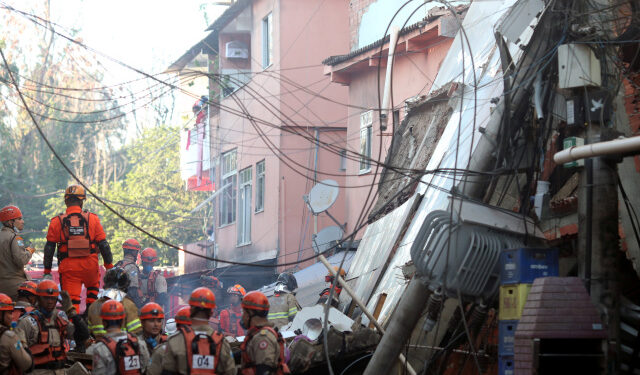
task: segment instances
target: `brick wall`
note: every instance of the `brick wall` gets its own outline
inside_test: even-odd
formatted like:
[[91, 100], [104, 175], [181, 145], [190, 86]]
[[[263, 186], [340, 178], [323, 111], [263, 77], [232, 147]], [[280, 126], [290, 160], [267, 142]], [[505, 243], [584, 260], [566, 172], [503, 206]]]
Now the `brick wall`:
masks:
[[363, 15], [367, 10], [370, 4], [374, 3], [377, 0], [350, 0], [350, 13], [349, 17], [350, 31], [350, 50], [357, 49], [358, 43], [358, 32], [361, 21]]

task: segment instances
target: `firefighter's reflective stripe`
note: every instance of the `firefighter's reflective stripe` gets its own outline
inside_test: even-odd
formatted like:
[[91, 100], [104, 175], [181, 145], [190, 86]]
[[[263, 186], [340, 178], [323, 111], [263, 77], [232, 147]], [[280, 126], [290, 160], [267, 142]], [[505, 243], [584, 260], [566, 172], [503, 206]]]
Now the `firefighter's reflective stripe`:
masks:
[[268, 313], [268, 319], [271, 320], [283, 318], [288, 318], [289, 314], [288, 312], [277, 312], [271, 313], [272, 312]]
[[135, 331], [137, 329], [142, 327], [140, 319], [136, 319], [134, 320], [133, 320], [126, 325], [126, 330], [129, 332]]
[[296, 315], [298, 311], [297, 307], [295, 306], [294, 306], [290, 308], [288, 312], [288, 316], [291, 317]]
[[105, 335], [106, 333], [106, 331], [103, 324], [95, 324], [97, 325], [92, 325], [88, 326], [88, 327], [90, 331], [94, 336], [97, 335]]
[[268, 315], [268, 319], [271, 319], [286, 318], [294, 316], [297, 314], [298, 310], [296, 306], [292, 306], [288, 311], [275, 312], [271, 313], [271, 311]]

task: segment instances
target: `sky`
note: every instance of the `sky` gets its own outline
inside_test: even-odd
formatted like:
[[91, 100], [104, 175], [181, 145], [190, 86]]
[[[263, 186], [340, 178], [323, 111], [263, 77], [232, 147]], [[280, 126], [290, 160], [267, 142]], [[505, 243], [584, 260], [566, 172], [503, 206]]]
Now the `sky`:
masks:
[[[201, 40], [209, 33], [204, 31], [227, 7], [215, 4], [223, 1], [187, 0], [111, 0], [107, 1], [91, 0], [50, 0], [51, 8], [51, 19], [59, 33], [71, 36], [72, 30], [77, 30], [76, 38], [81, 38], [83, 43], [101, 53], [147, 73], [154, 74], [162, 72], [192, 46]], [[102, 84], [107, 85], [114, 85], [141, 78], [140, 74], [110, 61], [104, 57], [98, 57], [104, 75]], [[0, 3], [5, 3], [19, 10], [30, 12], [34, 9], [44, 9], [45, 0], [0, 0]], [[156, 114], [149, 108], [138, 108], [137, 117], [145, 126], [154, 122], [151, 118]], [[127, 86], [133, 92], [141, 92], [153, 82], [149, 80], [143, 80]], [[132, 117], [128, 115], [129, 127], [126, 138], [130, 140], [136, 137], [138, 129], [133, 122]], [[175, 124], [179, 109], [173, 109], [174, 116], [167, 121]], [[169, 80], [169, 76], [161, 76], [160, 79]], [[64, 43], [63, 39], [58, 37], [59, 43]], [[36, 14], [43, 18], [45, 14]], [[172, 100], [165, 98], [168, 103]]]
[[[204, 31], [226, 7], [213, 5], [214, 1], [188, 0], [179, 1], [171, 0], [112, 0], [108, 1], [88, 0], [52, 0], [52, 18], [65, 27], [81, 29], [80, 33], [86, 44], [108, 55], [149, 73], [163, 70], [190, 47], [206, 35]], [[205, 21], [205, 11], [209, 22]]]

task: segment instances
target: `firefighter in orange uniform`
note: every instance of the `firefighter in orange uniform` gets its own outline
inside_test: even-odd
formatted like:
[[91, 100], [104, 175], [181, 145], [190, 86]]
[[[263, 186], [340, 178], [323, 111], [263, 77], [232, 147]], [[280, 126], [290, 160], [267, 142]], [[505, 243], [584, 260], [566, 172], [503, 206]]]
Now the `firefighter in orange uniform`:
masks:
[[[72, 339], [76, 340], [76, 348], [82, 348], [89, 336], [88, 329], [82, 318], [77, 314], [69, 296], [66, 291], [60, 292], [56, 283], [51, 280], [43, 280], [38, 285], [36, 291], [38, 298], [38, 308], [20, 319], [18, 326], [22, 342], [27, 344], [34, 358], [34, 375], [57, 374], [61, 375], [65, 373], [64, 367], [66, 359], [66, 352], [65, 339]], [[57, 300], [62, 294], [62, 311], [56, 308]]]
[[189, 300], [191, 321], [191, 328], [187, 325], [181, 325], [178, 332], [169, 338], [165, 346], [165, 354], [162, 360], [162, 374], [166, 375], [171, 374], [214, 374], [231, 375], [236, 374], [236, 368], [229, 343], [224, 338], [222, 334], [213, 330], [208, 323], [212, 311], [215, 307], [215, 297], [212, 291], [204, 287], [199, 287], [192, 292]]
[[168, 337], [163, 332], [164, 320], [165, 316], [162, 308], [159, 304], [152, 302], [143, 305], [140, 311], [140, 318], [142, 325], [142, 334], [137, 337], [146, 344], [150, 354], [157, 346], [166, 342]]
[[152, 248], [145, 248], [141, 254], [141, 258], [143, 270], [140, 276], [140, 288], [147, 302], [156, 302], [164, 309], [168, 307], [167, 282], [160, 270], [154, 270], [153, 267], [158, 260], [158, 256], [156, 250]]
[[98, 298], [100, 275], [98, 261], [98, 251], [100, 251], [106, 269], [112, 268], [112, 253], [98, 216], [82, 209], [86, 196], [84, 188], [79, 185], [71, 185], [66, 189], [64, 198], [67, 208], [65, 213], [52, 218], [48, 229], [47, 240], [44, 250], [44, 258], [45, 278], [51, 278], [51, 271], [54, 252], [57, 245], [58, 268], [62, 290], [67, 290], [77, 311], [81, 302], [82, 284], [86, 286], [86, 308]]
[[242, 310], [241, 306], [241, 302], [246, 293], [245, 289], [241, 285], [237, 284], [227, 289], [227, 292], [230, 296], [230, 300], [231, 306], [228, 308], [220, 312], [220, 328], [224, 333], [225, 335], [237, 337], [243, 336], [245, 335], [245, 331], [241, 325]]
[[7, 294], [10, 298], [16, 299], [18, 286], [23, 282], [29, 279], [24, 271], [24, 267], [31, 259], [34, 249], [30, 247], [26, 247], [23, 238], [18, 234], [24, 227], [24, 220], [21, 212], [17, 206], [7, 206], [0, 209], [0, 292]]
[[32, 367], [33, 363], [32, 357], [21, 342], [19, 336], [10, 328], [12, 324], [14, 305], [10, 297], [5, 294], [0, 293], [0, 373], [13, 375], [25, 373]]
[[290, 372], [285, 360], [284, 340], [279, 332], [275, 331], [272, 326], [268, 321], [267, 317], [269, 310], [269, 302], [267, 298], [263, 293], [256, 291], [252, 291], [245, 295], [242, 301], [242, 325], [247, 329], [247, 333], [241, 346], [242, 356], [242, 361], [241, 374], [246, 375], [262, 375], [289, 374]]
[[93, 356], [92, 374], [97, 375], [136, 375], [144, 373], [149, 359], [149, 354], [146, 345], [139, 342], [137, 337], [129, 333], [125, 332], [121, 329], [125, 316], [125, 310], [123, 305], [119, 302], [115, 300], [108, 300], [102, 304], [101, 311], [101, 318], [104, 323], [106, 330], [106, 334], [100, 337], [97, 342], [88, 349], [88, 353]]
[[35, 310], [36, 298], [36, 294], [37, 284], [32, 281], [26, 281], [21, 284], [18, 288], [18, 299], [16, 300], [15, 307], [13, 315], [13, 320], [16, 321], [23, 316]]
[[[331, 290], [331, 285], [334, 281], [334, 275], [329, 271], [325, 277], [325, 282], [329, 283], [329, 287], [326, 288], [320, 293], [320, 297], [316, 304], [325, 304], [329, 298]], [[339, 284], [336, 283], [335, 289], [333, 294], [333, 298], [331, 302], [331, 306], [337, 308], [339, 304], [339, 296], [342, 289]], [[333, 267], [334, 272], [344, 279], [346, 275], [345, 270], [336, 266]]]

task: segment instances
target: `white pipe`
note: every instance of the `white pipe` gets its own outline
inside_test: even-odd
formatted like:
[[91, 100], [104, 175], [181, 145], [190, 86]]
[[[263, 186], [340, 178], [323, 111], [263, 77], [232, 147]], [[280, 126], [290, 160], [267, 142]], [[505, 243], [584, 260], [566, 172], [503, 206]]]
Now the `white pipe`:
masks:
[[544, 118], [543, 114], [542, 103], [542, 79], [541, 68], [536, 75], [534, 83], [534, 103], [537, 117], [538, 121]]
[[606, 155], [617, 154], [625, 154], [640, 151], [640, 136], [625, 138], [620, 138], [615, 140], [590, 144], [579, 146], [574, 146], [556, 153], [554, 156], [554, 162], [557, 164], [562, 164], [581, 159]]
[[390, 102], [391, 85], [391, 81], [395, 51], [395, 50], [399, 35], [399, 29], [396, 25], [391, 28], [386, 74], [385, 79], [385, 84], [383, 94], [383, 98], [381, 107], [380, 118], [380, 127], [382, 131], [387, 129], [388, 114]]
[[[385, 331], [375, 318], [372, 313], [368, 310], [366, 306], [359, 298], [342, 277], [338, 275], [326, 258], [321, 254], [318, 258], [332, 275], [337, 278], [338, 283], [341, 285], [342, 289], [346, 291], [352, 299], [361, 309], [364, 314], [368, 317], [370, 321], [377, 329], [383, 335]], [[416, 373], [412, 366], [408, 362], [404, 354], [400, 353], [398, 357], [401, 362], [406, 366], [407, 372], [411, 375], [416, 375]]]

